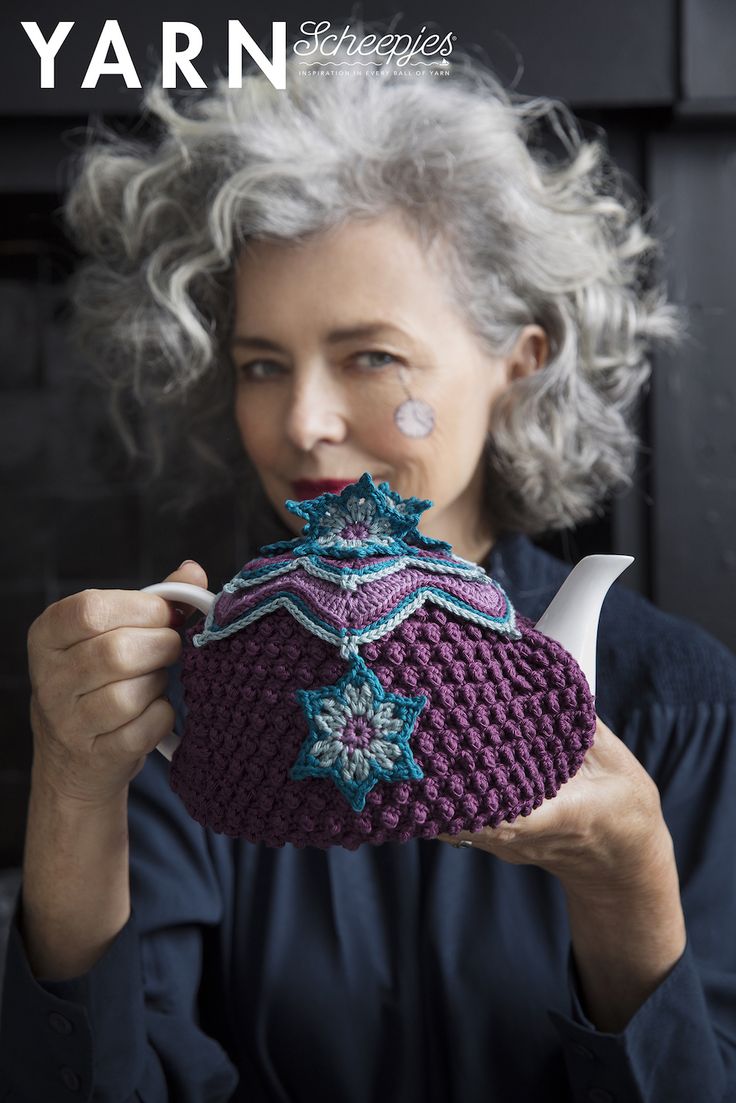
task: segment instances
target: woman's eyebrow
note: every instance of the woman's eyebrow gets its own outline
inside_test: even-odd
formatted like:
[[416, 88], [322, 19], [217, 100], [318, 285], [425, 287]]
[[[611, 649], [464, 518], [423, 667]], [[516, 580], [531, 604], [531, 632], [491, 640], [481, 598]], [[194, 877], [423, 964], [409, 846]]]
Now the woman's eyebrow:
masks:
[[[367, 322], [352, 326], [333, 330], [327, 334], [326, 341], [333, 344], [352, 339], [363, 339], [375, 337], [382, 333], [393, 333], [406, 340], [408, 336], [403, 330], [388, 323], [378, 322]], [[247, 346], [264, 350], [286, 353], [288, 351], [274, 341], [260, 336], [243, 334], [234, 336], [231, 342], [232, 346]]]

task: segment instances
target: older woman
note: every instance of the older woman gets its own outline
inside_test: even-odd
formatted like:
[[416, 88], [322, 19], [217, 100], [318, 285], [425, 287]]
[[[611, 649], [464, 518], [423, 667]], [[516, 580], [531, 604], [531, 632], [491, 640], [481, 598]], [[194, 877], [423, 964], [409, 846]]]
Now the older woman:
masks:
[[[24, 871], [8, 948], [0, 1069], [8, 1100], [68, 1100], [71, 1090], [99, 1100], [402, 1100], [680, 1101], [727, 1099], [736, 1091], [736, 869], [732, 794], [736, 789], [736, 660], [697, 626], [663, 614], [628, 590], [613, 587], [601, 620], [595, 742], [578, 774], [527, 818], [465, 837], [467, 851], [422, 841], [356, 850], [271, 848], [212, 834], [191, 820], [168, 786], [166, 763], [150, 752], [185, 711], [175, 662], [182, 647], [164, 599], [134, 591], [84, 591], [46, 609], [29, 633], [34, 760]], [[420, 528], [489, 570], [524, 615], [537, 617], [568, 571], [527, 537], [584, 520], [630, 478], [636, 443], [629, 412], [648, 374], [648, 348], [678, 332], [674, 313], [647, 274], [655, 246], [598, 143], [584, 142], [563, 106], [509, 96], [489, 73], [468, 62], [453, 66], [450, 79], [399, 80], [394, 74], [328, 82], [292, 72], [285, 93], [251, 75], [240, 92], [221, 86], [184, 110], [151, 88], [146, 102], [164, 128], [154, 146], [112, 140], [89, 150], [66, 207], [70, 227], [89, 256], [76, 281], [76, 330], [118, 398], [131, 390], [152, 415], [157, 475], [188, 445], [211, 480], [237, 469], [253, 487], [253, 555], [260, 525], [298, 535], [300, 522], [284, 503], [356, 480], [365, 470], [403, 495], [432, 499]], [[551, 121], [567, 152], [559, 164], [534, 144], [538, 119]], [[185, 429], [180, 440], [159, 432], [157, 412], [169, 406]], [[207, 585], [203, 568], [189, 560], [168, 578]], [[240, 458], [228, 451], [226, 427], [235, 420]]]

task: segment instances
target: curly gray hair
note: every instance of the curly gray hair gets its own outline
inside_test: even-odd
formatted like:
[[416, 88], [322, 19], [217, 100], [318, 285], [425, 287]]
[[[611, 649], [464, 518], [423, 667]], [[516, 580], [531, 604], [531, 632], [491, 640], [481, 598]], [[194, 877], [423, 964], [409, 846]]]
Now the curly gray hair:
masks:
[[[258, 70], [245, 75], [242, 89], [230, 89], [223, 78], [204, 96], [189, 94], [179, 102], [152, 82], [143, 100], [160, 131], [155, 142], [117, 135], [107, 128], [84, 151], [63, 211], [70, 236], [85, 255], [71, 287], [76, 342], [111, 392], [111, 414], [132, 459], [143, 455], [121, 401], [131, 395], [142, 409], [154, 478], [175, 469], [184, 487], [178, 505], [185, 510], [226, 477], [256, 480], [238, 440], [232, 417], [234, 377], [228, 348], [233, 316], [233, 269], [244, 241], [253, 238], [300, 239], [352, 218], [400, 211], [428, 244], [442, 240], [452, 288], [470, 326], [494, 356], [510, 353], [523, 326], [538, 323], [547, 333], [550, 353], [545, 368], [510, 384], [495, 405], [486, 452], [488, 508], [495, 527], [534, 534], [569, 526], [594, 516], [610, 493], [630, 486], [639, 442], [630, 415], [650, 372], [649, 351], [655, 341], [676, 342], [685, 328], [651, 273], [659, 245], [648, 231], [641, 203], [628, 192], [601, 139], [587, 140], [569, 109], [558, 101], [508, 92], [487, 68], [466, 54], [454, 54], [449, 78], [350, 77], [341, 80], [305, 75], [290, 57], [286, 90], [276, 90]], [[542, 123], [563, 143], [562, 159], [536, 140]]]

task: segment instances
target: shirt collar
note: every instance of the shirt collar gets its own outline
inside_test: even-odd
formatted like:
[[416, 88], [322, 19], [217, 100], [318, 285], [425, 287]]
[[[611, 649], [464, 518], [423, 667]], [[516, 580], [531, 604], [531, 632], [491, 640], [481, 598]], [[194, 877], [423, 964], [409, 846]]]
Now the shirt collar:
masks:
[[486, 560], [482, 565], [488, 574], [504, 589], [515, 608], [522, 614], [534, 620], [539, 618], [572, 568], [572, 564], [566, 564], [535, 544], [524, 533], [506, 532], [499, 535]]

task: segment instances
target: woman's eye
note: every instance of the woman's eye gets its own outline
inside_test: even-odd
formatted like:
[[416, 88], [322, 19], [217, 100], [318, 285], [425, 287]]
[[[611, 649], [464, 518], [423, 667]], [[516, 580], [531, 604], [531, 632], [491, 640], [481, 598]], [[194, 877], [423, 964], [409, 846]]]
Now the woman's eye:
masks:
[[272, 373], [255, 370], [265, 366], [266, 368], [271, 367], [280, 368], [280, 365], [273, 361], [261, 360], [257, 360], [239, 365], [238, 370], [239, 375], [251, 379], [259, 380], [265, 378], [269, 378]]
[[359, 360], [363, 358], [376, 358], [383, 359], [383, 363], [375, 363], [369, 364], [369, 367], [382, 367], [395, 360], [395, 357], [391, 354], [381, 351], [370, 350], [357, 354], [355, 359]]
[[[277, 362], [263, 359], [259, 359], [238, 365], [238, 375], [246, 380], [261, 381], [273, 378], [282, 371], [282, 365]], [[374, 370], [382, 368], [395, 361], [395, 357], [391, 354], [382, 351], [368, 350], [357, 354], [352, 360], [369, 370]]]

